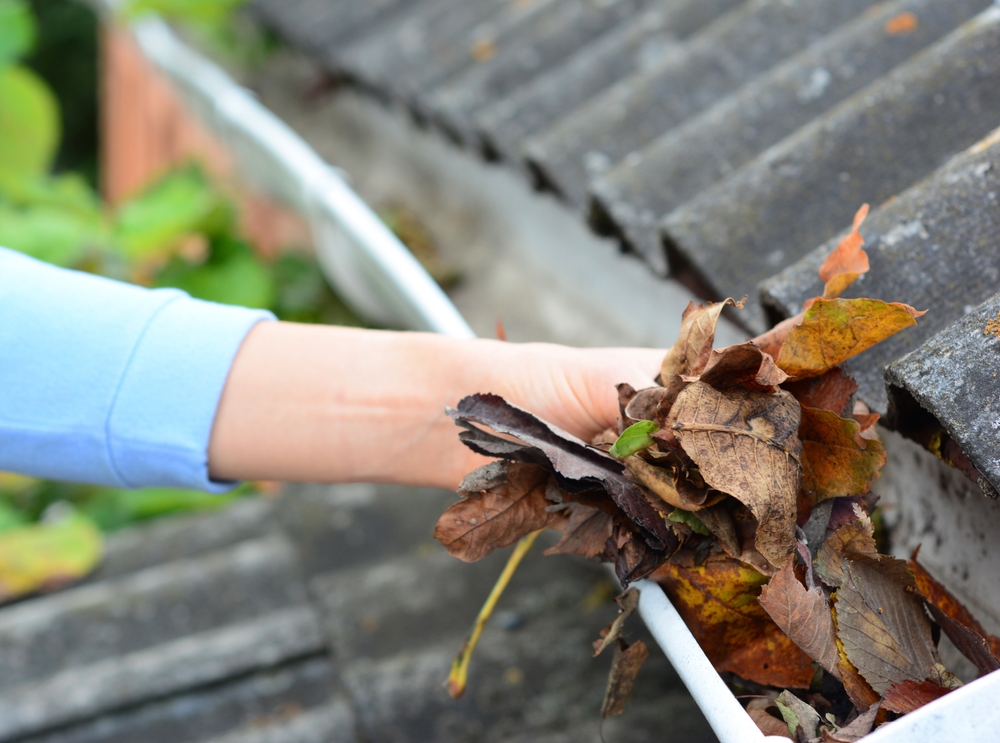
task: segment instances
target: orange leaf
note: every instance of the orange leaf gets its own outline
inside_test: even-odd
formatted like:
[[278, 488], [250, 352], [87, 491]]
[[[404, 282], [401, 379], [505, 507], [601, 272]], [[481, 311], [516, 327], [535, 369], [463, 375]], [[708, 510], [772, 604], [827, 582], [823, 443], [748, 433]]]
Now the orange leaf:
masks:
[[858, 383], [841, 368], [837, 367], [820, 376], [787, 383], [781, 386], [796, 398], [803, 407], [821, 408], [843, 416], [851, 412], [850, 403], [858, 389]]
[[702, 565], [688, 568], [672, 562], [665, 563], [652, 575], [663, 587], [703, 649], [719, 671], [729, 671], [747, 680], [782, 688], [808, 688], [815, 674], [811, 660], [773, 622], [758, 601], [762, 585], [767, 581], [766, 577], [744, 563], [721, 555], [711, 555]]
[[842, 418], [833, 412], [804, 406], [798, 434], [803, 446], [801, 457], [803, 472], [802, 489], [812, 505], [828, 498], [859, 495], [869, 492], [871, 483], [878, 475], [886, 460], [886, 452], [879, 441], [860, 437], [860, 424], [854, 419]]
[[869, 204], [864, 204], [855, 215], [852, 232], [840, 242], [827, 258], [819, 270], [819, 277], [825, 283], [824, 298], [829, 299], [837, 297], [861, 275], [867, 272], [870, 266], [867, 254], [862, 247], [864, 241], [858, 230], [869, 212]]
[[911, 12], [905, 12], [897, 15], [886, 21], [884, 28], [885, 32], [889, 35], [897, 35], [908, 34], [916, 31], [919, 26], [919, 21], [917, 16]]
[[907, 680], [892, 686], [885, 694], [882, 703], [883, 708], [896, 713], [905, 714], [913, 711], [949, 693], [952, 690], [927, 681], [919, 682]]
[[806, 312], [801, 324], [791, 330], [780, 351], [777, 361], [778, 367], [794, 378], [814, 377], [824, 373], [907, 327], [915, 325], [915, 318], [926, 314], [904, 304], [862, 298], [858, 299], [818, 299]]

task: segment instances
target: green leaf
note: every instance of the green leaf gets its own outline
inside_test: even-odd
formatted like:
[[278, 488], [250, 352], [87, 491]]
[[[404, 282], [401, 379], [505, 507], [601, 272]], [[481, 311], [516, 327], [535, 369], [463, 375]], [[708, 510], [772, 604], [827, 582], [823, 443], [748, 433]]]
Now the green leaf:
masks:
[[617, 458], [622, 459], [637, 453], [650, 447], [655, 443], [650, 434], [659, 431], [659, 427], [654, 421], [639, 421], [624, 430], [608, 453]]
[[224, 20], [246, 0], [129, 0], [125, 5], [123, 11], [127, 18], [134, 18], [138, 16], [153, 13], [177, 20], [217, 22]]
[[49, 171], [60, 137], [59, 111], [56, 99], [44, 82], [36, 74], [20, 65], [0, 71], [0, 172], [18, 175], [43, 175]]
[[34, 45], [36, 37], [36, 23], [28, 3], [21, 0], [0, 0], [0, 69], [18, 60], [31, 50]]
[[190, 167], [171, 173], [120, 207], [114, 227], [115, 240], [127, 258], [137, 259], [169, 250], [183, 237], [193, 234], [217, 233], [230, 227], [231, 213], [224, 199], [206, 180], [198, 168]]
[[256, 308], [269, 308], [275, 303], [276, 291], [274, 281], [269, 271], [244, 242], [231, 239], [222, 239], [213, 244], [212, 253], [225, 252], [225, 257], [220, 259], [214, 255], [205, 263], [199, 266], [192, 266], [179, 258], [174, 258], [156, 278], [156, 285], [160, 287], [174, 287], [182, 289], [197, 298], [209, 301]]
[[676, 508], [667, 515], [667, 520], [686, 525], [699, 535], [710, 536], [711, 532], [699, 518], [691, 512]]
[[0, 204], [0, 244], [39, 259], [59, 266], [70, 267], [77, 265], [90, 248], [102, 245], [108, 239], [100, 218], [83, 216], [63, 208], [48, 206], [21, 208]]
[[83, 177], [75, 173], [65, 173], [54, 176], [31, 174], [31, 175], [0, 172], [0, 195], [13, 204], [23, 206], [51, 206], [67, 209], [81, 216], [88, 217], [97, 221], [102, 219], [101, 203], [99, 197]]
[[15, 528], [0, 534], [0, 603], [38, 591], [55, 589], [83, 577], [96, 567], [102, 555], [103, 541], [100, 533], [91, 519], [79, 513], [72, 512], [55, 523], [36, 524]]
[[0, 534], [28, 524], [29, 520], [23, 512], [4, 500], [0, 500]]

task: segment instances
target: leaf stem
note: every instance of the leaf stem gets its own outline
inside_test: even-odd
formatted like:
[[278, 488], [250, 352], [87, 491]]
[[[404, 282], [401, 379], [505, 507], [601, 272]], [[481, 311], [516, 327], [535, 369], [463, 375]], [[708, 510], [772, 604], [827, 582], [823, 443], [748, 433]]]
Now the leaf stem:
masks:
[[542, 529], [531, 533], [521, 539], [516, 546], [476, 619], [470, 633], [463, 643], [453, 662], [446, 686], [450, 695], [454, 698], [458, 698], [464, 693], [467, 682], [469, 662], [485, 626], [520, 563], [532, 546]]

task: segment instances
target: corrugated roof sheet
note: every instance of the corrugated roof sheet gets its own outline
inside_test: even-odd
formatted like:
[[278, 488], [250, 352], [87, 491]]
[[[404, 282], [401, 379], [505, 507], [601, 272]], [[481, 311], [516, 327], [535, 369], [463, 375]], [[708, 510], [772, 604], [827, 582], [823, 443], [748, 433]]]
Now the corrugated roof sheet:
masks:
[[[661, 275], [672, 274], [709, 299], [750, 294], [749, 306], [737, 319], [755, 333], [792, 311], [816, 288], [810, 274], [861, 203], [884, 204], [861, 230], [876, 247], [871, 274], [854, 290], [931, 308], [919, 325], [854, 362], [863, 398], [877, 411], [887, 410], [884, 366], [962, 317], [961, 312], [1000, 289], [995, 273], [997, 249], [991, 178], [996, 149], [987, 145], [945, 163], [986, 137], [1000, 124], [1000, 7], [989, 0], [889, 0], [764, 0], [693, 2], [618, 0], [493, 0], [411, 0], [394, 20], [373, 20], [347, 45], [332, 37], [318, 55], [333, 73], [350, 71], [360, 82], [489, 157], [505, 159], [543, 188], [553, 190], [603, 234], [615, 236]], [[281, 0], [256, 0], [256, 13], [280, 26], [299, 12]], [[398, 45], [404, 18], [424, 29], [401, 55]], [[398, 60], [390, 75], [352, 61], [363, 47], [365, 60]], [[446, 50], [444, 67], [434, 59], [438, 43]], [[288, 32], [289, 41], [308, 47], [305, 36]], [[755, 287], [761, 281], [768, 314]]]

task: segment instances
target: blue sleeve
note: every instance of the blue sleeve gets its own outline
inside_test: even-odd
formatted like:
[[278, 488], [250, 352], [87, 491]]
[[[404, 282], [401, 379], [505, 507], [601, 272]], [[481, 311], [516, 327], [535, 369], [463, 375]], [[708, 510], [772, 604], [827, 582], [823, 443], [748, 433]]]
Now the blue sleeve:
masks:
[[208, 479], [207, 449], [214, 416], [231, 364], [245, 336], [258, 321], [274, 318], [269, 312], [203, 302], [175, 289], [151, 290], [45, 264], [0, 247], [0, 471], [13, 471], [41, 478], [125, 487], [166, 486], [222, 492], [233, 485]]

